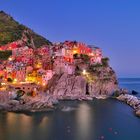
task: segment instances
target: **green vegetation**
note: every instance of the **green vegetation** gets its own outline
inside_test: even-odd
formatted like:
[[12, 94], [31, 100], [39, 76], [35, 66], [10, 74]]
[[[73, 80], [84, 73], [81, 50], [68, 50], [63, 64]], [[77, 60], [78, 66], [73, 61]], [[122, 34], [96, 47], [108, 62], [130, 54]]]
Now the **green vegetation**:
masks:
[[85, 63], [89, 63], [90, 59], [90, 57], [88, 55], [84, 54], [80, 54], [80, 55], [76, 53], [76, 54], [73, 55], [74, 59], [78, 59], [81, 58]]
[[4, 45], [17, 40], [22, 38], [22, 34], [24, 30], [29, 30], [31, 34], [31, 36], [32, 36], [36, 47], [39, 47], [46, 44], [51, 45], [51, 42], [43, 37], [37, 34], [30, 29], [25, 26], [21, 24], [20, 24], [14, 20], [11, 16], [7, 15], [5, 12], [1, 11], [0, 12], [0, 46]]
[[117, 89], [113, 94], [112, 97], [114, 98], [118, 98], [116, 97], [120, 96], [120, 93]]
[[74, 60], [75, 59], [78, 59], [79, 58], [77, 53], [73, 55]]
[[6, 60], [12, 55], [12, 51], [8, 50], [10, 51], [0, 51], [0, 60]]
[[108, 61], [109, 63], [109, 58], [105, 57], [107, 58], [102, 58], [102, 64], [105, 68], [106, 67], [109, 65]]
[[22, 90], [18, 90], [16, 93], [17, 95], [16, 100], [20, 100], [20, 96], [21, 97], [26, 93]]
[[13, 83], [12, 82], [14, 81], [10, 78], [7, 78], [7, 82]]
[[78, 66], [76, 66], [75, 71], [75, 75], [77, 76], [81, 75], [81, 71], [82, 72]]
[[90, 73], [91, 72], [98, 73], [99, 74], [100, 73], [99, 69], [104, 67], [102, 65], [102, 64], [97, 63], [97, 64], [90, 65], [89, 68]]
[[27, 92], [27, 96], [32, 96], [33, 94], [33, 92]]
[[104, 75], [104, 77], [103, 81], [106, 82], [107, 80], [107, 82], [111, 80], [110, 76], [106, 77]]
[[82, 54], [80, 56], [82, 60], [86, 63], [89, 63], [90, 59], [90, 57], [88, 55]]

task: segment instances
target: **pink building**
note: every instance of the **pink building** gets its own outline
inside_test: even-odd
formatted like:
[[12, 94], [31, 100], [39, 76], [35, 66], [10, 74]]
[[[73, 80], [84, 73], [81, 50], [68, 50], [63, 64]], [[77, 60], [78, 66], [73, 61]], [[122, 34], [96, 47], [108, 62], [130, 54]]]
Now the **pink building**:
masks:
[[89, 47], [92, 48], [92, 52], [90, 54], [91, 59], [90, 57], [90, 63], [92, 64], [97, 63], [101, 63], [102, 57], [103, 59], [102, 50], [100, 48], [93, 46], [90, 45]]

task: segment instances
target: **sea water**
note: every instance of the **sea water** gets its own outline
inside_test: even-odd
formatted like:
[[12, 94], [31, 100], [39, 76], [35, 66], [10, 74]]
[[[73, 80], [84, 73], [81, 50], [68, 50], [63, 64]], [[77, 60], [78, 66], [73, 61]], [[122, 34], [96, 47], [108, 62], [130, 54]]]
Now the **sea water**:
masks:
[[138, 92], [138, 94], [136, 96], [140, 97], [140, 78], [119, 78], [119, 85], [120, 87], [128, 89], [131, 94], [132, 90], [134, 90]]

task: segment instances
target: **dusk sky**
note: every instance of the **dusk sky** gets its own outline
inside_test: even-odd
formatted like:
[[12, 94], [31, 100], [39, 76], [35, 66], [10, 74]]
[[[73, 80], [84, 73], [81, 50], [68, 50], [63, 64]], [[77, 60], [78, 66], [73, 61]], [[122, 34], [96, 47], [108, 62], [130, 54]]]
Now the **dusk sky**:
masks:
[[0, 9], [6, 12], [12, 16], [18, 21], [34, 30], [36, 32], [42, 35], [51, 41], [55, 42], [67, 40], [75, 40], [87, 43], [88, 44], [93, 44], [103, 49], [104, 55], [109, 57], [111, 65], [116, 72], [119, 77], [140, 77], [140, 0], [0, 0]]

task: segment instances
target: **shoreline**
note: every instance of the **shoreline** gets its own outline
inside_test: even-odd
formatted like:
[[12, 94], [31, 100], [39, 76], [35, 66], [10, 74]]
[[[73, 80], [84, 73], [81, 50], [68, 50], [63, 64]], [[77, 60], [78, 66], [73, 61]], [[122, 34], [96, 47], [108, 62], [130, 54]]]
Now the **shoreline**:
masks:
[[127, 94], [122, 94], [117, 97], [115, 98], [118, 100], [127, 104], [131, 107], [132, 107], [136, 116], [140, 117], [140, 99], [137, 97], [133, 95]]
[[[66, 100], [72, 101], [76, 101], [74, 100], [81, 101], [94, 101], [94, 98], [99, 99], [104, 99], [111, 98], [113, 97], [111, 96], [102, 96], [104, 95], [98, 96], [80, 95], [75, 95], [60, 96], [52, 95], [44, 93], [38, 94], [38, 95], [34, 97], [26, 96], [28, 95], [24, 95], [18, 100], [14, 100], [16, 99], [11, 97], [14, 96], [10, 94], [6, 91], [4, 92], [0, 92], [0, 111], [12, 112], [19, 113], [26, 113], [24, 112], [31, 113], [40, 112], [53, 111], [56, 109], [56, 105], [59, 104], [59, 101], [68, 101]], [[133, 108], [136, 116], [140, 117], [140, 99], [137, 97], [133, 95], [131, 95], [127, 92], [120, 92], [120, 94], [116, 97], [114, 97], [112, 98], [122, 102], [123, 102], [127, 104]]]
[[3, 91], [5, 92], [0, 92], [0, 111], [15, 112], [39, 112], [50, 111], [54, 109], [55, 109], [55, 105], [59, 104], [59, 101], [69, 100], [73, 101], [77, 100], [78, 101], [92, 101], [95, 99], [93, 98], [100, 99], [105, 99], [109, 97], [107, 96], [98, 96], [82, 95], [76, 94], [78, 95], [67, 95], [61, 96], [57, 95], [53, 95], [45, 93], [41, 93], [37, 95], [34, 97], [29, 96], [25, 94], [22, 96], [17, 100], [16, 97], [17, 95], [14, 93], [11, 94], [11, 91], [9, 95], [9, 92], [7, 91]]

